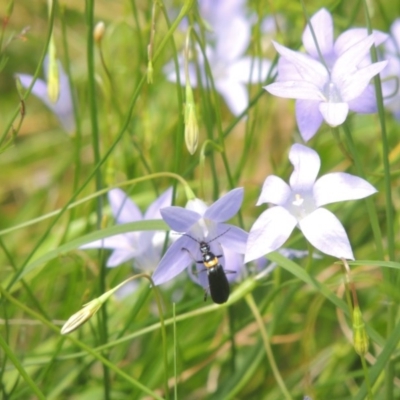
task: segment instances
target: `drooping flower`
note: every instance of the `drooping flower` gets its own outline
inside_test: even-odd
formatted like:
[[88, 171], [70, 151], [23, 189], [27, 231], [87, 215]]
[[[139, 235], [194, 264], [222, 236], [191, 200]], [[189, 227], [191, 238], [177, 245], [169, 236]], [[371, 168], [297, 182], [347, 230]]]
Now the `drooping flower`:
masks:
[[385, 99], [385, 105], [387, 109], [391, 111], [396, 119], [400, 121], [400, 17], [393, 22], [391, 27], [390, 38], [384, 43], [384, 56], [388, 61], [388, 67], [381, 73], [383, 94]]
[[288, 157], [294, 168], [288, 185], [279, 177], [272, 175], [265, 180], [257, 205], [265, 203], [271, 203], [275, 205], [262, 213], [251, 228], [247, 245], [245, 260], [247, 262], [256, 259], [277, 249], [282, 246], [296, 226], [300, 229], [308, 241], [321, 252], [339, 258], [354, 259], [350, 243], [343, 226], [334, 214], [322, 206], [339, 201], [360, 199], [376, 193], [376, 189], [365, 180], [356, 176], [341, 172], [329, 173], [316, 180], [320, 167], [320, 158], [314, 150], [299, 144], [293, 144]]
[[[369, 51], [372, 45], [379, 45], [388, 37], [383, 32], [375, 31], [369, 36], [366, 29], [352, 29], [342, 33], [334, 43], [333, 38], [333, 24], [331, 15], [326, 9], [322, 9], [312, 17], [310, 21], [318, 44], [318, 48], [308, 25], [303, 34], [303, 44], [308, 54], [293, 51], [273, 41], [275, 48], [281, 56], [278, 65], [278, 81], [269, 85], [264, 88], [272, 94], [280, 97], [296, 99], [296, 117], [299, 130], [304, 140], [308, 140], [313, 137], [324, 120], [331, 126], [338, 126], [344, 122], [350, 110], [360, 113], [369, 113], [376, 112], [376, 104], [373, 87], [369, 85], [371, 78], [379, 73], [387, 65], [386, 61], [371, 64], [369, 57]], [[320, 59], [319, 49], [323, 60]]]
[[[107, 267], [115, 267], [127, 261], [134, 259], [135, 261], [134, 265], [139, 269], [145, 271], [152, 271], [160, 260], [165, 238], [165, 232], [155, 231], [138, 231], [120, 234], [109, 237], [86, 244], [80, 247], [81, 249], [102, 248], [114, 250], [107, 261]], [[151, 204], [144, 215], [133, 201], [120, 189], [113, 189], [108, 192], [109, 202], [115, 219], [118, 224], [122, 224], [136, 221], [152, 219], [161, 219], [160, 209], [171, 205], [172, 199], [172, 187], [165, 192]]]
[[[32, 93], [36, 96], [56, 115], [65, 131], [70, 134], [74, 133], [76, 129], [71, 91], [68, 77], [65, 73], [60, 62], [58, 60], [59, 94], [58, 99], [54, 102], [49, 98], [47, 84], [49, 76], [49, 60], [47, 56], [45, 57], [43, 64], [45, 80], [39, 79], [36, 80], [32, 89]], [[17, 75], [23, 87], [28, 88], [31, 84], [34, 76], [18, 73]]]
[[152, 277], [156, 286], [162, 284], [173, 278], [195, 262], [197, 266], [199, 281], [204, 288], [208, 289], [207, 273], [203, 264], [199, 262], [202, 258], [200, 247], [200, 242], [205, 242], [209, 244], [211, 252], [219, 258], [220, 265], [225, 269], [231, 271], [238, 271], [241, 265], [227, 265], [227, 259], [228, 253], [244, 254], [248, 234], [238, 227], [224, 223], [237, 213], [243, 200], [243, 188], [238, 188], [229, 192], [209, 207], [202, 201], [198, 199], [190, 200], [185, 208], [173, 206], [161, 209], [161, 215], [171, 229], [182, 234], [169, 248], [160, 262]]
[[[239, 115], [247, 108], [249, 101], [246, 85], [260, 82], [266, 78], [271, 65], [270, 60], [249, 57], [244, 55], [249, 45], [251, 36], [251, 25], [241, 12], [236, 11], [241, 7], [232, 7], [228, 13], [222, 13], [229, 3], [225, 2], [225, 6], [220, 2], [221, 6], [211, 13], [210, 23], [216, 23], [212, 27], [214, 34], [214, 41], [208, 36], [209, 42], [206, 48], [206, 57], [211, 70], [216, 90], [221, 94], [232, 114]], [[204, 86], [210, 87], [209, 80], [207, 76], [206, 61], [199, 50], [197, 56], [200, 78]], [[165, 66], [164, 70], [168, 80], [172, 82], [177, 82], [177, 73], [172, 62]], [[189, 77], [191, 85], [195, 87], [199, 85], [196, 73], [196, 65], [189, 63]], [[185, 84], [184, 60], [181, 56], [179, 74], [181, 85]]]

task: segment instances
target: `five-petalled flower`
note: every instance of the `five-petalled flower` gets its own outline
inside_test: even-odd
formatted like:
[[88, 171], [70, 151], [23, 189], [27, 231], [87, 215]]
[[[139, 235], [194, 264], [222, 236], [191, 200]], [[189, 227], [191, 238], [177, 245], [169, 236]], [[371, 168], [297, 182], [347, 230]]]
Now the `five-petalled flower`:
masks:
[[[226, 265], [225, 255], [228, 251], [244, 255], [248, 234], [242, 229], [224, 222], [232, 218], [239, 210], [243, 200], [243, 188], [237, 188], [227, 193], [209, 207], [202, 201], [198, 199], [190, 200], [185, 208], [174, 206], [161, 209], [161, 215], [171, 229], [182, 234], [169, 248], [160, 262], [152, 277], [155, 286], [162, 284], [173, 278], [193, 263], [197, 264], [199, 283], [206, 289], [208, 288], [207, 274], [202, 263], [197, 262], [203, 259], [200, 250], [200, 242], [204, 241], [209, 244], [211, 252], [219, 257], [220, 265], [230, 271], [238, 271], [242, 265]], [[240, 261], [240, 256], [235, 258]]]
[[[107, 237], [81, 246], [80, 249], [99, 248], [113, 249], [113, 251], [107, 262], [107, 267], [115, 267], [131, 259], [135, 259], [135, 266], [144, 271], [153, 271], [160, 260], [165, 238], [165, 233], [158, 231], [140, 231], [136, 232], [130, 232]], [[136, 221], [152, 219], [161, 219], [160, 209], [171, 205], [172, 199], [172, 188], [169, 188], [158, 198], [150, 205], [144, 215], [133, 201], [120, 189], [113, 189], [108, 192], [109, 202], [114, 216], [118, 224], [122, 224]]]
[[376, 189], [363, 179], [343, 172], [329, 173], [316, 180], [320, 167], [320, 158], [314, 150], [300, 144], [293, 144], [288, 157], [294, 168], [288, 185], [279, 177], [272, 175], [265, 180], [257, 205], [265, 203], [271, 203], [276, 205], [263, 212], [255, 222], [250, 231], [247, 246], [245, 260], [247, 262], [256, 259], [277, 249], [284, 244], [293, 230], [297, 226], [312, 245], [323, 253], [339, 258], [354, 259], [353, 253], [346, 233], [343, 226], [333, 213], [321, 206], [340, 201], [360, 199], [376, 193]]
[[360, 113], [371, 113], [376, 111], [376, 105], [373, 87], [369, 85], [371, 78], [381, 72], [386, 65], [387, 61], [372, 63], [368, 60], [370, 46], [381, 44], [388, 36], [376, 30], [370, 36], [365, 29], [352, 29], [345, 32], [333, 43], [333, 27], [332, 18], [327, 10], [322, 9], [312, 17], [310, 21], [318, 44], [318, 48], [308, 25], [303, 34], [303, 43], [308, 54], [293, 51], [273, 41], [275, 48], [280, 55], [278, 66], [278, 81], [264, 87], [271, 94], [281, 97], [297, 99], [296, 104], [296, 117], [299, 130], [304, 140], [308, 140], [313, 137], [324, 120], [332, 127], [340, 125], [344, 122], [350, 110]]

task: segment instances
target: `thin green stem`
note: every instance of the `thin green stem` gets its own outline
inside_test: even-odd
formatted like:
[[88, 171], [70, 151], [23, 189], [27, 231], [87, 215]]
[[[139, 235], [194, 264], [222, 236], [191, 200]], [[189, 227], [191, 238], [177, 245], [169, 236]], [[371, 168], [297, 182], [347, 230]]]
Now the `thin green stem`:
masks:
[[[106, 366], [116, 374], [124, 379], [134, 387], [142, 391], [157, 400], [164, 400], [163, 398], [121, 370], [108, 360], [99, 354], [93, 349], [84, 343], [70, 335], [66, 336], [69, 341], [82, 350], [87, 354], [89, 354]], [[32, 310], [11, 295], [0, 285], [0, 292], [3, 297], [32, 317], [40, 321], [51, 330], [57, 334], [60, 334], [60, 328], [49, 321], [40, 314]], [[41, 399], [45, 399], [45, 397], [40, 397]], [[2, 340], [1, 335], [0, 340]]]
[[[372, 197], [367, 197], [365, 201], [370, 222], [374, 237], [375, 244], [377, 249], [377, 258], [383, 260], [384, 258], [384, 253], [382, 241], [382, 235], [380, 227], [376, 208], [373, 201]], [[353, 140], [351, 132], [346, 123], [345, 122], [342, 126], [350, 151], [351, 155], [352, 155], [357, 172], [362, 178], [365, 178], [365, 175], [360, 158]]]
[[373, 400], [374, 399], [371, 382], [370, 380], [367, 362], [366, 361], [364, 355], [360, 355], [361, 363], [362, 363], [363, 371], [367, 389], [368, 395], [367, 399], [369, 400]]
[[[52, 34], [54, 21], [55, 11], [56, 7], [52, 7], [49, 17], [49, 22], [48, 29], [42, 53], [40, 57], [38, 65], [33, 75], [32, 81], [29, 87], [25, 92], [21, 100], [24, 102], [28, 97], [42, 69], [43, 62], [46, 55], [49, 44]], [[12, 127], [13, 123], [21, 111], [21, 107], [19, 103], [7, 124], [4, 131], [0, 139], [0, 149], [7, 137], [8, 133]], [[18, 132], [18, 128], [14, 134], [15, 136]], [[21, 125], [19, 123], [19, 128]]]
[[[96, 174], [98, 169], [106, 162], [108, 158], [122, 138], [123, 135], [127, 129], [129, 124], [133, 109], [140, 94], [141, 89], [146, 81], [147, 76], [145, 74], [140, 81], [135, 91], [132, 96], [125, 119], [115, 140], [105, 153], [104, 157], [97, 163], [93, 170], [89, 175], [80, 188], [72, 195], [70, 199], [56, 216], [30, 253], [28, 255], [17, 272], [13, 275], [7, 288], [9, 290], [15, 283], [19, 279], [30, 260], [49, 235], [53, 228], [61, 217], [69, 207], [70, 205], [91, 181]], [[158, 48], [154, 56], [154, 61], [158, 58], [167, 42], [191, 6], [193, 1], [189, 0], [184, 5], [179, 15], [165, 36]]]
[[18, 371], [20, 375], [25, 381], [38, 398], [42, 400], [46, 400], [46, 398], [40, 390], [32, 379], [25, 370], [4, 339], [2, 335], [0, 335], [0, 346], [6, 355], [14, 365]]
[[264, 323], [251, 293], [244, 296], [247, 303], [254, 316], [260, 331], [264, 344], [265, 351], [275, 378], [282, 392], [283, 396], [287, 399], [291, 400], [292, 398], [282, 378], [276, 363], [272, 350], [269, 339], [268, 334], [265, 328]]

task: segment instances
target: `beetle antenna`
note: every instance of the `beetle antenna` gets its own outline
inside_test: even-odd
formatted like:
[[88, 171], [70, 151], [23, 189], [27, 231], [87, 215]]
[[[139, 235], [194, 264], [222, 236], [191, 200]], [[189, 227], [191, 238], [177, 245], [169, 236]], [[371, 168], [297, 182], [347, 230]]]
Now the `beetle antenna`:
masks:
[[228, 232], [231, 228], [228, 228], [226, 231], [215, 237], [211, 240], [207, 243], [210, 243], [214, 241]]

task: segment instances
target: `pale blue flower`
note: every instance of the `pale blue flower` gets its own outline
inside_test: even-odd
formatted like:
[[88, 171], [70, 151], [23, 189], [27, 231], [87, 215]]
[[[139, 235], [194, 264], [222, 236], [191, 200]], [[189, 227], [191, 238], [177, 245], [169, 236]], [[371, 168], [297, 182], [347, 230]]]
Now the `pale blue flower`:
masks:
[[296, 117], [299, 130], [304, 140], [308, 140], [313, 137], [324, 120], [331, 126], [338, 126], [344, 122], [350, 110], [360, 113], [369, 113], [376, 112], [376, 103], [373, 87], [369, 85], [371, 78], [379, 73], [387, 65], [386, 61], [371, 64], [369, 57], [369, 51], [372, 45], [381, 44], [388, 36], [376, 30], [370, 36], [365, 29], [352, 29], [345, 32], [334, 42], [333, 37], [333, 24], [331, 14], [323, 8], [310, 19], [324, 62], [322, 64], [314, 39], [308, 25], [303, 34], [303, 44], [308, 54], [293, 51], [277, 43], [273, 42], [275, 48], [281, 56], [278, 65], [278, 81], [269, 85], [264, 88], [272, 94], [280, 97], [296, 99]]
[[[136, 231], [116, 235], [92, 242], [84, 245], [80, 247], [81, 249], [102, 248], [114, 250], [107, 261], [107, 267], [115, 267], [134, 258], [134, 265], [139, 269], [145, 271], [153, 271], [160, 260], [165, 240], [165, 232], [159, 231]], [[108, 192], [108, 196], [111, 209], [117, 224], [123, 224], [131, 222], [152, 219], [161, 219], [160, 209], [171, 205], [172, 199], [172, 189], [171, 187], [158, 198], [150, 205], [144, 215], [133, 201], [120, 189], [113, 189]]]
[[[170, 280], [191, 265], [196, 262], [199, 281], [204, 288], [208, 289], [207, 273], [203, 264], [196, 261], [202, 260], [199, 243], [203, 241], [209, 243], [211, 252], [218, 256], [220, 264], [225, 269], [231, 271], [238, 271], [242, 265], [230, 258], [231, 265], [227, 264], [228, 251], [241, 255], [245, 252], [247, 237], [247, 233], [238, 227], [224, 223], [237, 213], [243, 201], [243, 188], [238, 188], [229, 192], [209, 207], [200, 199], [190, 200], [185, 208], [173, 206], [161, 210], [162, 216], [171, 229], [182, 234], [168, 249], [154, 273], [152, 279], [157, 286]], [[227, 273], [228, 277], [235, 274]]]
[[[38, 79], [36, 80], [32, 89], [32, 93], [36, 96], [56, 115], [65, 131], [71, 134], [75, 132], [76, 128], [71, 91], [68, 77], [65, 73], [60, 62], [58, 60], [59, 92], [59, 96], [56, 102], [53, 102], [48, 95], [47, 83], [49, 70], [49, 60], [47, 56], [45, 57], [43, 64], [45, 80]], [[17, 73], [17, 75], [23, 87], [28, 88], [31, 84], [34, 77], [30, 75]]]
[[320, 167], [320, 158], [314, 150], [299, 144], [293, 144], [288, 157], [294, 168], [288, 185], [279, 177], [272, 175], [265, 180], [257, 205], [265, 203], [270, 203], [275, 205], [262, 213], [253, 225], [249, 234], [245, 258], [246, 263], [278, 249], [284, 244], [296, 226], [301, 230], [308, 241], [321, 252], [338, 258], [355, 259], [349, 241], [343, 226], [333, 213], [321, 206], [340, 201], [360, 199], [376, 193], [376, 189], [365, 180], [349, 174], [341, 172], [329, 173], [316, 180]]

